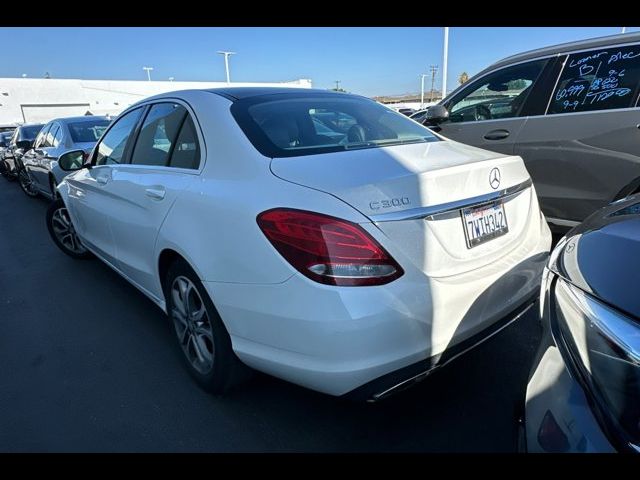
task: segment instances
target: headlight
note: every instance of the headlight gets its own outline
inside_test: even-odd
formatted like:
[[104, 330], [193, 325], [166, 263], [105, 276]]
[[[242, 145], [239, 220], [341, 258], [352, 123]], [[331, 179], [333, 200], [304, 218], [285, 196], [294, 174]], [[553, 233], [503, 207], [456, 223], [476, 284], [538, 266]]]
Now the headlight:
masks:
[[557, 316], [559, 330], [571, 357], [608, 427], [616, 433], [622, 442], [638, 450], [636, 445], [640, 445], [640, 323], [601, 302], [562, 280], [558, 280], [555, 291], [555, 309]]

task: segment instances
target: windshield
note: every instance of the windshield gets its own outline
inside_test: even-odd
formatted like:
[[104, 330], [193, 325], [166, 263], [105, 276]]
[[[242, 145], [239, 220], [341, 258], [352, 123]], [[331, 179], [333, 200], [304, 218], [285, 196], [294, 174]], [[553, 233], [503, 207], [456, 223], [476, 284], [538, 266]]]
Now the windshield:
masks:
[[94, 121], [86, 121], [71, 123], [67, 124], [73, 143], [90, 142], [96, 142], [111, 122], [105, 119], [97, 119]]
[[407, 117], [369, 99], [352, 96], [328, 94], [317, 94], [299, 95], [283, 94], [248, 98], [235, 102], [231, 109], [236, 120], [256, 149], [268, 157], [288, 157], [341, 151], [363, 148], [371, 148], [409, 143], [418, 143], [440, 141], [437, 137], [426, 128], [412, 121]]
[[27, 140], [31, 141], [34, 140], [37, 135], [41, 129], [42, 129], [43, 125], [35, 125], [31, 126], [25, 126], [21, 127], [21, 139], [23, 140]]

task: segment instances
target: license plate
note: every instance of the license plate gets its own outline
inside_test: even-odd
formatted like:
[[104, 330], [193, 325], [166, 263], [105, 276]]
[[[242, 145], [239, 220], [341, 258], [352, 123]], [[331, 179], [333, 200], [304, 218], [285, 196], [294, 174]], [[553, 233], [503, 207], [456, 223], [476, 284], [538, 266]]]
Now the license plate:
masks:
[[467, 247], [471, 248], [501, 236], [508, 232], [508, 226], [503, 204], [500, 200], [491, 204], [481, 206], [462, 209], [461, 212]]

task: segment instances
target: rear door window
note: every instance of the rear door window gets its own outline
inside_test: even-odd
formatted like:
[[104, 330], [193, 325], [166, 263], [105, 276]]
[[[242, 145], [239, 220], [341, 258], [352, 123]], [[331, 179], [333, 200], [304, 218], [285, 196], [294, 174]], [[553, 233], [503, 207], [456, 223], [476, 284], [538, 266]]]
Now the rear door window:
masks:
[[193, 120], [190, 115], [187, 114], [175, 143], [169, 166], [177, 168], [198, 169], [200, 162], [200, 152], [199, 143]]
[[63, 137], [63, 130], [61, 126], [60, 125], [58, 129], [54, 134], [54, 145], [55, 147], [59, 146], [62, 141]]
[[53, 147], [57, 146], [57, 142], [56, 142], [55, 138], [60, 128], [58, 124], [53, 124], [48, 133], [45, 142], [45, 147]]
[[640, 82], [640, 45], [620, 47], [613, 47], [571, 54], [566, 61], [555, 90], [551, 99], [547, 113], [552, 114], [626, 108], [635, 106]]
[[46, 141], [47, 135], [50, 129], [51, 125], [46, 125], [38, 134], [36, 138], [34, 143], [34, 147], [35, 149], [45, 147], [46, 145]]
[[186, 109], [181, 105], [173, 103], [159, 103], [153, 105], [144, 121], [134, 148], [131, 163], [141, 165], [168, 166], [170, 157], [179, 132], [187, 113]]

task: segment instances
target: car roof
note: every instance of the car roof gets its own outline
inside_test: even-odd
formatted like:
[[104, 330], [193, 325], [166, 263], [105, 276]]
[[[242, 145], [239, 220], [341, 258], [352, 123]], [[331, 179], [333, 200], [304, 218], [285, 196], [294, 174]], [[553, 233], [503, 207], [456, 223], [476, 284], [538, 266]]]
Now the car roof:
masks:
[[556, 55], [578, 50], [586, 50], [609, 46], [621, 45], [629, 43], [640, 42], [640, 32], [617, 34], [577, 41], [564, 43], [532, 50], [507, 57], [491, 65], [482, 71], [483, 72], [507, 65], [541, 57]]
[[50, 120], [50, 122], [54, 122], [66, 123], [73, 122], [75, 123], [80, 122], [100, 120], [111, 120], [105, 116], [96, 116], [90, 115], [92, 116], [86, 115], [88, 116], [65, 117], [58, 118]]
[[345, 95], [344, 93], [328, 90], [300, 88], [274, 87], [228, 87], [224, 88], [205, 89], [206, 91], [217, 94], [233, 101], [239, 100], [252, 97], [257, 97], [266, 95], [285, 94], [309, 94], [338, 95]]

